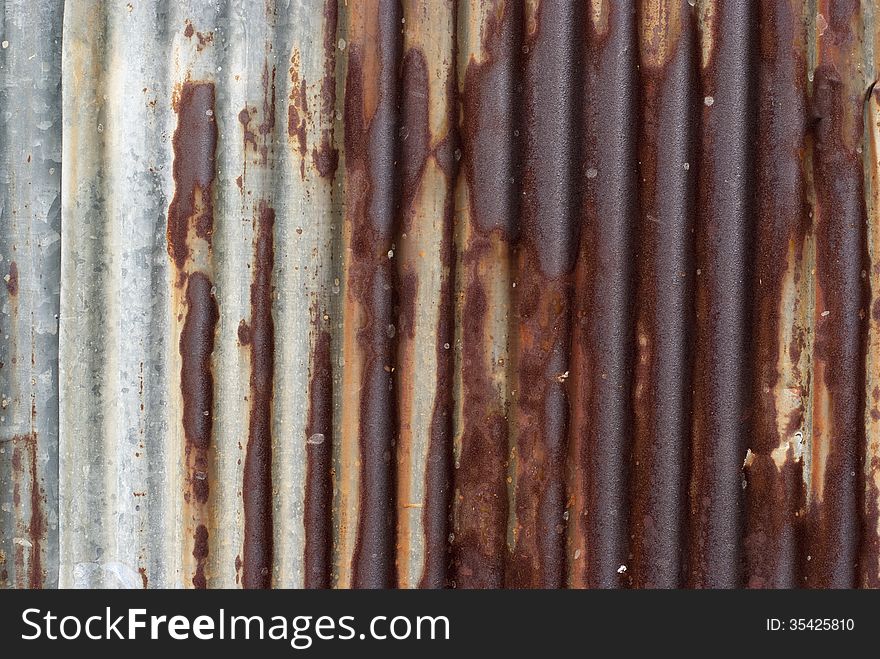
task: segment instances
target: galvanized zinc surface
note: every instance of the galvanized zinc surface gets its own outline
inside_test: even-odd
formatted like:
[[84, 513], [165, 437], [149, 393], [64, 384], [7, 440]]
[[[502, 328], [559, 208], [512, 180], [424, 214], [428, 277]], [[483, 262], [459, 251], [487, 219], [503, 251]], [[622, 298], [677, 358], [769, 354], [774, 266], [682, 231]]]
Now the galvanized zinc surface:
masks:
[[13, 0], [0, 4], [0, 324], [0, 585], [7, 587], [877, 587], [880, 576], [880, 102], [874, 46], [880, 23], [874, 0], [326, 0]]

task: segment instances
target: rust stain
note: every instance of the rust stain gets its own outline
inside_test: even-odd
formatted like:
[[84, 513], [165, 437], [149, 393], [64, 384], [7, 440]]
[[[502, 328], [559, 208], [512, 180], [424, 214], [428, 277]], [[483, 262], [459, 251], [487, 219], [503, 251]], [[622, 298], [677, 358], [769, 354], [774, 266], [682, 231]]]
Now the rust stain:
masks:
[[316, 321], [314, 330], [315, 340], [310, 368], [308, 419], [305, 438], [307, 453], [304, 518], [305, 535], [305, 568], [304, 587], [309, 588], [330, 588], [332, 529], [330, 524], [332, 500], [331, 468], [333, 447], [333, 391], [333, 376], [331, 362], [331, 337], [329, 331]]
[[[238, 113], [238, 120], [242, 127], [243, 140], [246, 160], [249, 156], [254, 164], [265, 166], [269, 163], [269, 152], [273, 139], [276, 117], [276, 86], [275, 82], [276, 70], [274, 66], [270, 68], [265, 60], [261, 77], [261, 82], [263, 89], [263, 96], [261, 112], [256, 106], [246, 106]], [[259, 123], [255, 123], [259, 116]]]
[[214, 114], [215, 91], [214, 84], [209, 82], [185, 82], [175, 100], [178, 122], [173, 139], [174, 158], [173, 163], [173, 177], [175, 184], [175, 192], [168, 211], [167, 230], [168, 251], [178, 270], [183, 271], [191, 250], [187, 240], [191, 230], [210, 245], [213, 232], [213, 208], [212, 189], [215, 176], [215, 154], [217, 143], [217, 129]]
[[16, 586], [22, 588], [38, 589], [43, 588], [45, 573], [43, 563], [44, 545], [48, 528], [45, 512], [45, 497], [40, 482], [38, 463], [38, 442], [36, 433], [25, 435], [17, 435], [7, 440], [12, 450], [10, 461], [12, 469], [13, 491], [13, 505], [17, 510], [22, 504], [21, 489], [25, 490], [29, 507], [29, 514], [26, 524], [16, 533], [21, 533], [28, 543], [15, 542], [13, 564], [15, 568]]
[[[582, 164], [573, 172], [580, 194], [577, 199], [580, 236], [571, 307], [571, 365], [558, 371], [557, 383], [569, 389], [571, 417], [567, 463], [567, 586], [615, 588], [628, 585], [634, 573], [631, 569], [620, 572], [620, 565], [630, 565], [629, 481], [634, 424], [632, 418], [632, 366], [636, 264], [627, 257], [635, 246], [634, 235], [639, 220], [638, 195], [643, 190], [647, 207], [655, 190], [637, 181], [637, 159], [646, 166], [655, 156], [648, 147], [639, 155], [635, 149], [639, 129], [638, 106], [638, 33], [637, 16], [615, 3], [607, 7], [601, 36], [590, 22], [583, 51], [577, 53], [583, 63], [583, 72], [576, 83], [585, 96], [579, 131]], [[655, 228], [643, 225], [639, 232], [639, 246], [653, 245]], [[649, 109], [654, 99], [649, 67], [645, 67], [645, 93]], [[644, 120], [646, 131], [639, 141], [647, 146], [655, 141], [647, 128], [653, 117], [646, 111]], [[638, 262], [652, 264], [647, 248]]]
[[308, 152], [307, 139], [307, 121], [309, 114], [307, 99], [307, 81], [299, 77], [299, 53], [295, 52], [292, 58], [290, 70], [291, 89], [288, 107], [288, 136], [297, 141], [297, 148], [300, 159], [301, 178], [305, 178], [305, 157]]
[[11, 261], [10, 264], [7, 276], [4, 278], [8, 294], [13, 297], [18, 295], [19, 285], [19, 275], [17, 261]]
[[[201, 524], [196, 528], [193, 540], [194, 540], [192, 555], [196, 562], [196, 570], [192, 580], [193, 586], [197, 589], [203, 589], [207, 588], [207, 581], [205, 573], [205, 563], [209, 553], [208, 532], [205, 525]], [[145, 573], [141, 573], [144, 580], [144, 587], [146, 587], [146, 578]]]
[[[397, 454], [398, 473], [397, 506], [422, 513], [402, 511], [398, 515], [398, 585], [440, 588], [450, 583], [449, 544], [451, 502], [453, 407], [452, 401], [454, 324], [452, 292], [454, 288], [453, 237], [454, 196], [457, 167], [455, 151], [458, 146], [456, 102], [457, 67], [447, 59], [453, 50], [454, 38], [437, 42], [430, 40], [430, 25], [455, 24], [455, 8], [448, 2], [427, 8], [416, 3], [403, 7], [407, 24], [401, 74], [401, 227], [398, 272], [400, 291], [397, 328], [398, 346], [400, 433]], [[417, 312], [426, 286], [436, 289], [436, 309], [429, 307], [429, 316], [436, 319], [433, 332], [426, 336]], [[418, 364], [426, 362], [432, 345], [434, 365], [427, 385], [417, 378]], [[410, 547], [423, 546], [422, 564], [412, 565]], [[431, 259], [432, 275], [423, 275], [424, 259]], [[425, 467], [412, 475], [413, 462], [424, 459]], [[424, 479], [418, 495], [413, 490], [418, 478]], [[429, 412], [419, 398], [431, 400]], [[417, 448], [419, 439], [427, 445]]]
[[[185, 527], [192, 530], [194, 543], [202, 539], [198, 527], [206, 527], [210, 489], [209, 478], [212, 467], [212, 445], [214, 390], [212, 363], [219, 313], [210, 273], [212, 236], [214, 231], [213, 188], [216, 172], [217, 125], [214, 113], [215, 92], [214, 83], [188, 81], [181, 86], [174, 101], [178, 122], [172, 142], [174, 155], [172, 171], [175, 189], [168, 212], [167, 229], [168, 251], [176, 270], [174, 302], [180, 327], [178, 350], [180, 357], [180, 388], [182, 404], [182, 426], [184, 437], [184, 461], [187, 477], [184, 499], [192, 516], [185, 519]], [[198, 555], [207, 550], [206, 536], [203, 545], [195, 546], [190, 553], [195, 560], [193, 586], [205, 586], [204, 569], [199, 564]]]
[[360, 363], [357, 432], [357, 460], [347, 466], [359, 470], [358, 514], [356, 538], [350, 568], [352, 587], [390, 587], [396, 582], [395, 557], [394, 454], [398, 429], [395, 368], [396, 338], [388, 336], [387, 327], [394, 322], [398, 300], [398, 285], [393, 256], [398, 222], [397, 147], [397, 65], [401, 51], [400, 6], [384, 0], [377, 5], [355, 4], [350, 15], [350, 49], [344, 102], [346, 177], [346, 222], [350, 223], [350, 257], [347, 267], [347, 289], [346, 310], [357, 323], [355, 330], [346, 330], [347, 344], [354, 338], [354, 359]]
[[[574, 56], [578, 37], [575, 26], [582, 24], [578, 9], [573, 4], [541, 3], [534, 12], [526, 41], [528, 52], [524, 59], [524, 152], [520, 234], [517, 246], [515, 308], [519, 321], [514, 345], [516, 448], [514, 547], [507, 566], [506, 584], [512, 587], [559, 588], [565, 583], [566, 491], [564, 468], [568, 444], [569, 408], [568, 385], [558, 377], [570, 370], [571, 305], [579, 229], [574, 173], [580, 132], [574, 121], [573, 90], [578, 87]], [[556, 57], [560, 50], [568, 55]]]
[[753, 425], [746, 468], [745, 585], [754, 588], [790, 588], [800, 585], [805, 497], [803, 446], [804, 437], [809, 374], [802, 371], [800, 355], [807, 329], [803, 302], [808, 298], [809, 264], [805, 263], [809, 213], [803, 162], [807, 144], [806, 90], [807, 42], [801, 3], [777, 2], [763, 4], [760, 11], [758, 122], [756, 165], [757, 177], [757, 227], [754, 283], [756, 294], [754, 326]]
[[[686, 20], [687, 8], [673, 9], [669, 3], [661, 3], [661, 16], [675, 15], [680, 23], [660, 44], [655, 33], [646, 30], [656, 16], [639, 16], [640, 69], [639, 162], [640, 211], [637, 250], [635, 334], [634, 338], [632, 500], [629, 522], [632, 540], [631, 580], [634, 587], [675, 588], [683, 584], [683, 556], [687, 502], [687, 469], [690, 443], [691, 389], [690, 377], [695, 263], [692, 243], [696, 157], [696, 128], [675, 119], [693, 112], [696, 104], [696, 31], [692, 20]], [[664, 63], [658, 67], [657, 50], [662, 51]]]
[[756, 127], [756, 95], [753, 83], [757, 27], [757, 8], [751, 3], [717, 3], [712, 20], [700, 24], [700, 44], [712, 43], [711, 56], [699, 72], [697, 104], [700, 120], [700, 140], [695, 171], [697, 190], [695, 236], [696, 260], [693, 383], [693, 413], [691, 428], [690, 479], [686, 584], [692, 587], [725, 588], [741, 586], [743, 577], [742, 550], [745, 499], [742, 484], [742, 468], [747, 452], [753, 358], [749, 348], [753, 302], [752, 282], [754, 219], [754, 135]]
[[206, 32], [196, 31], [192, 22], [188, 18], [185, 22], [184, 35], [187, 39], [191, 39], [195, 35], [197, 40], [196, 47], [197, 52], [201, 52], [205, 48], [213, 43], [214, 37], [213, 31]]
[[480, 30], [480, 52], [467, 53], [466, 68], [461, 73], [461, 168], [458, 197], [464, 196], [468, 216], [467, 234], [463, 236], [457, 278], [460, 284], [461, 389], [459, 453], [455, 460], [453, 509], [452, 582], [460, 588], [496, 588], [504, 586], [507, 546], [509, 446], [510, 438], [507, 403], [495, 377], [509, 368], [496, 363], [490, 348], [492, 335], [491, 316], [494, 297], [492, 274], [500, 275], [508, 288], [512, 257], [510, 243], [517, 237], [520, 172], [520, 132], [515, 97], [521, 52], [522, 12], [518, 3], [498, 2], [491, 6]]
[[258, 225], [254, 256], [254, 273], [250, 291], [251, 301], [251, 316], [248, 329], [251, 358], [249, 430], [243, 478], [244, 536], [242, 585], [246, 588], [270, 588], [273, 550], [272, 487], [272, 437], [271, 430], [275, 333], [272, 315], [275, 211], [262, 199], [258, 207]]
[[829, 2], [822, 0], [817, 7], [828, 25], [818, 39], [818, 62], [814, 75], [812, 101], [816, 203], [815, 218], [816, 263], [815, 268], [815, 301], [813, 473], [807, 511], [806, 552], [811, 558], [805, 567], [806, 586], [847, 588], [855, 586], [863, 521], [858, 513], [865, 489], [863, 468], [865, 447], [865, 358], [869, 293], [865, 273], [868, 266], [864, 185], [861, 146], [863, 138], [863, 107], [866, 85], [861, 68], [863, 27], [858, 1]]
[[327, 123], [327, 127], [322, 128], [319, 145], [312, 150], [313, 160], [320, 176], [331, 180], [335, 175], [339, 160], [339, 153], [334, 143], [333, 125], [335, 121], [336, 105], [336, 58], [337, 44], [336, 39], [338, 19], [338, 4], [333, 0], [326, 0], [324, 9], [325, 29], [323, 40], [324, 56], [324, 75], [320, 84], [320, 112], [322, 120]]
[[183, 402], [183, 425], [186, 442], [186, 461], [189, 471], [189, 491], [194, 499], [191, 503], [207, 504], [209, 494], [209, 472], [214, 408], [214, 380], [211, 363], [219, 315], [217, 302], [212, 290], [212, 281], [202, 272], [193, 272], [186, 279], [186, 314], [180, 336], [179, 351], [182, 362], [180, 377]]

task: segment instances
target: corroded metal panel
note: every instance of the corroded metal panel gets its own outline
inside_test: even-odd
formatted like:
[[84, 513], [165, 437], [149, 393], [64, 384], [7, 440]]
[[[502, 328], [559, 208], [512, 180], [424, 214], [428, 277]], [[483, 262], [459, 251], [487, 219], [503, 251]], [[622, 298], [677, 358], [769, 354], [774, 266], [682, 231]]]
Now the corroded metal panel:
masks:
[[5, 586], [262, 587], [874, 587], [880, 583], [880, 312], [877, 42], [880, 19], [871, 0], [362, 0], [110, 1], [6, 3], [2, 9], [0, 270], [5, 280], [0, 380], [0, 583]]

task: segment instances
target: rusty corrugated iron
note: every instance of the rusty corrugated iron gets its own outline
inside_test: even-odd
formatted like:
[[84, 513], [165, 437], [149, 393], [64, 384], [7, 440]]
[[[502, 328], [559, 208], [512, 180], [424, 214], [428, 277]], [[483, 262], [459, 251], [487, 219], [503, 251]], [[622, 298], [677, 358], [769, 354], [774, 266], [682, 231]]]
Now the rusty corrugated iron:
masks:
[[5, 341], [0, 358], [0, 584], [13, 587], [873, 587], [880, 584], [880, 307], [878, 147], [880, 116], [875, 49], [880, 17], [872, 0], [551, 0], [119, 2], [43, 0], [2, 6], [0, 113]]

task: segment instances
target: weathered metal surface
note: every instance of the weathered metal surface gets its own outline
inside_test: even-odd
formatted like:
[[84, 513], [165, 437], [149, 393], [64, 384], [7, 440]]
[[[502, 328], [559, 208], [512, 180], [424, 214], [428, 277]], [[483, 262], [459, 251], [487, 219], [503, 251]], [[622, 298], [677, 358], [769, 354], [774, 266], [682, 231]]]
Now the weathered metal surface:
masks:
[[880, 102], [875, 51], [880, 19], [872, 0], [550, 0], [111, 2], [9, 2], [2, 5], [0, 270], [5, 278], [0, 363], [0, 584], [9, 587], [874, 587], [880, 584], [880, 256]]
[[0, 228], [0, 274], [5, 284], [0, 290], [0, 508], [0, 587], [34, 588], [58, 584], [58, 359], [59, 272], [61, 219], [60, 196], [61, 160], [61, 2], [17, 0], [0, 4]]

